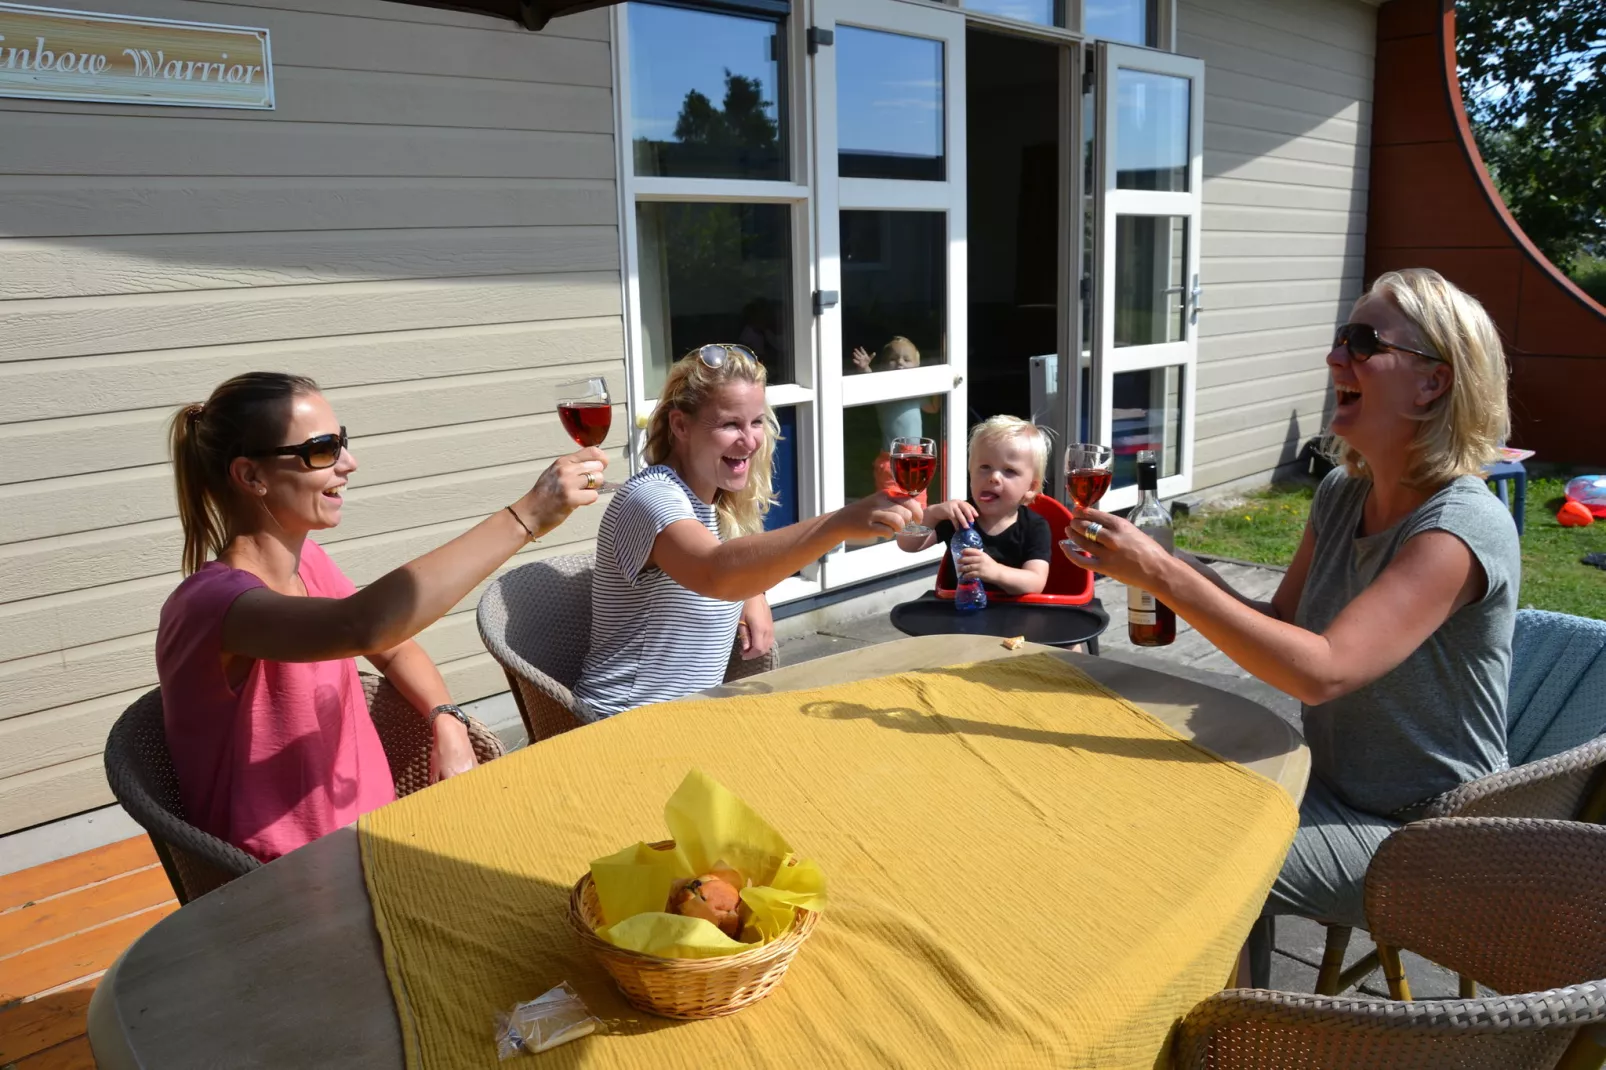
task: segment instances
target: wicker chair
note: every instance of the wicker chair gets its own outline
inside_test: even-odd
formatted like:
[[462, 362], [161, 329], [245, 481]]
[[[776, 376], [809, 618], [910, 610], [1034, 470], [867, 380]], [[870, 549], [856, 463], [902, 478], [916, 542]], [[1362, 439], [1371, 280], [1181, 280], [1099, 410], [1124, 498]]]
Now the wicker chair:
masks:
[[1222, 991], [1189, 1012], [1178, 1033], [1175, 1064], [1183, 1070], [1306, 1070], [1382, 1066], [1397, 1070], [1485, 1068], [1504, 1070], [1601, 1067], [1606, 1058], [1606, 979], [1606, 901], [1598, 894], [1606, 869], [1606, 828], [1582, 823], [1503, 818], [1427, 820], [1406, 825], [1384, 842], [1368, 870], [1365, 895], [1368, 922], [1380, 943], [1393, 994], [1408, 1001], [1409, 993], [1398, 965], [1398, 948], [1410, 948], [1502, 992], [1527, 994], [1413, 1002], [1286, 993], [1252, 989]]
[[[477, 606], [477, 623], [483, 643], [504, 670], [531, 743], [538, 742], [579, 726], [572, 693], [590, 646], [593, 556], [589, 553], [553, 557], [523, 565], [500, 575], [488, 585]], [[725, 676], [727, 682], [775, 669], [779, 663], [775, 650], [759, 658], [744, 661], [734, 649]]]
[[[258, 867], [263, 863], [240, 849], [187, 823], [166, 738], [160, 689], [147, 692], [117, 719], [108, 737], [103, 758], [108, 782], [119, 803], [147, 832], [180, 904], [186, 903]], [[428, 786], [432, 733], [427, 723], [397, 691], [381, 678], [364, 674], [363, 683], [372, 716], [394, 777], [398, 797]], [[503, 749], [496, 735], [471, 717], [470, 738], [478, 760], [483, 763], [501, 756]]]
[[[1509, 743], [1513, 767], [1461, 785], [1432, 800], [1418, 816], [1426, 818], [1469, 817], [1522, 817], [1599, 822], [1606, 817], [1606, 661], [1600, 652], [1606, 643], [1606, 622], [1526, 609], [1517, 614], [1510, 696]], [[1349, 926], [1327, 924], [1326, 947], [1315, 990], [1318, 994], [1335, 995], [1361, 980], [1379, 965], [1375, 951], [1344, 971], [1342, 965], [1352, 933]], [[1465, 999], [1476, 995], [1474, 984], [1463, 977], [1460, 993]]]

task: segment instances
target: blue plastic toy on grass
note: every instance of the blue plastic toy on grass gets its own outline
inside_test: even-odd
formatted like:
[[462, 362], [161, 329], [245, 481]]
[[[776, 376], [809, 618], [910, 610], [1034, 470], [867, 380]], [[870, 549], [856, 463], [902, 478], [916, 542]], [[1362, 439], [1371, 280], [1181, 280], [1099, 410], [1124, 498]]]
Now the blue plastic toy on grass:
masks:
[[1595, 518], [1606, 518], [1606, 475], [1583, 475], [1570, 480], [1565, 489], [1565, 497], [1570, 501], [1578, 502], [1590, 511]]

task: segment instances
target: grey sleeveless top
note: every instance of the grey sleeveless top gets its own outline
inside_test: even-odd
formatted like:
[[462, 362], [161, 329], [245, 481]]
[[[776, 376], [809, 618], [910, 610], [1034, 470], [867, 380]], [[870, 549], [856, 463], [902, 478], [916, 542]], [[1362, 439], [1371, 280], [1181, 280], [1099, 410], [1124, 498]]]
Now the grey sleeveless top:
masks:
[[1316, 545], [1294, 623], [1317, 634], [1325, 631], [1346, 605], [1376, 578], [1411, 537], [1434, 529], [1449, 532], [1468, 546], [1487, 578], [1484, 597], [1456, 612], [1396, 668], [1366, 686], [1322, 705], [1303, 707], [1303, 725], [1315, 773], [1348, 805], [1379, 815], [1397, 814], [1460, 784], [1507, 767], [1506, 708], [1520, 572], [1520, 547], [1512, 516], [1479, 478], [1464, 475], [1445, 486], [1407, 517], [1386, 531], [1360, 537], [1361, 513], [1372, 483], [1337, 470], [1322, 481], [1309, 514]]

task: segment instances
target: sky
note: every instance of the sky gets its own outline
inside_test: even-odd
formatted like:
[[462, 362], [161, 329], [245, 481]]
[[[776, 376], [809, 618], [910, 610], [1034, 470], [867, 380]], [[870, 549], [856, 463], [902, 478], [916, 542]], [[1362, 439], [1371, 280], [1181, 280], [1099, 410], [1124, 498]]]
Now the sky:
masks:
[[[780, 100], [779, 65], [770, 58], [774, 21], [644, 4], [629, 4], [633, 136], [670, 141], [686, 93], [699, 90], [718, 105], [724, 96], [725, 71], [758, 79], [771, 102]], [[839, 148], [844, 151], [873, 152], [934, 158], [944, 153], [944, 46], [943, 42], [839, 24], [834, 52], [837, 72]], [[1131, 134], [1118, 142], [1118, 163], [1122, 168], [1172, 166], [1186, 150], [1185, 139], [1176, 139], [1171, 119], [1180, 103], [1169, 86], [1183, 86], [1180, 81], [1152, 75], [1131, 75], [1121, 79], [1120, 104], [1123, 125]], [[1141, 35], [1145, 4], [1140, 0], [1086, 0], [1088, 25], [1111, 37]], [[1042, 20], [1052, 11], [1053, 0], [967, 0], [966, 7]]]
[[644, 4], [629, 4], [633, 136], [669, 141], [687, 92], [696, 88], [719, 106], [724, 97], [725, 71], [760, 79], [767, 101], [779, 101], [778, 66], [769, 56], [775, 22]]
[[905, 156], [940, 157], [944, 151], [944, 42], [840, 25], [836, 37], [838, 135], [839, 151], [875, 152]]

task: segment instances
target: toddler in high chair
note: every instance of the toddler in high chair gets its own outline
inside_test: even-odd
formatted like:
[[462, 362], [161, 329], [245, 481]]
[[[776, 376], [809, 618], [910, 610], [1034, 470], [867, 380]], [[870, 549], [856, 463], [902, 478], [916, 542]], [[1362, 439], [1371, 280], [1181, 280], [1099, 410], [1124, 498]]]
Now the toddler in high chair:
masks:
[[1015, 596], [1042, 593], [1048, 578], [1053, 539], [1048, 523], [1028, 506], [1041, 491], [1049, 457], [1049, 437], [1031, 422], [999, 414], [972, 428], [969, 441], [969, 498], [946, 501], [926, 509], [923, 522], [935, 529], [928, 535], [898, 536], [899, 547], [913, 553], [935, 544], [949, 544], [957, 528], [975, 527], [982, 539], [983, 549], [966, 549], [958, 562], [959, 579], [980, 578], [989, 593]]

